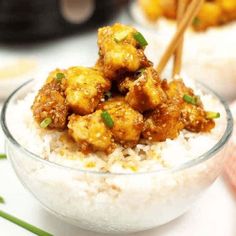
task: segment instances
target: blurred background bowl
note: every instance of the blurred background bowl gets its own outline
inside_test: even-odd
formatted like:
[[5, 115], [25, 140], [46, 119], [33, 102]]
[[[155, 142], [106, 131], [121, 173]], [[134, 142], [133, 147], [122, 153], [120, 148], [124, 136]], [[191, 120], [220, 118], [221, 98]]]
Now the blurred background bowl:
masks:
[[[196, 80], [199, 80], [210, 87], [224, 98], [229, 101], [236, 99], [236, 49], [235, 45], [236, 39], [236, 22], [233, 21], [222, 26], [211, 27], [205, 31], [197, 32], [190, 29], [186, 32], [183, 56], [183, 63], [182, 70], [190, 77]], [[175, 21], [166, 19], [162, 17], [155, 22], [151, 22], [146, 18], [138, 4], [137, 1], [132, 1], [130, 5], [130, 13], [132, 18], [136, 23], [142, 32], [146, 32], [149, 43], [147, 50], [147, 54], [154, 62], [158, 62], [176, 30], [176, 26]], [[172, 70], [171, 65], [174, 62], [170, 61], [169, 70]]]

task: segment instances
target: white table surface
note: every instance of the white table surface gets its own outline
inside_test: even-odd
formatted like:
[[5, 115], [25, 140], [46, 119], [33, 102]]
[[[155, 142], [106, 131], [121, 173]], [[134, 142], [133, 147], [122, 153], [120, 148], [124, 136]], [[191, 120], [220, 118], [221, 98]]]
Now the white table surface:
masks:
[[[156, 229], [139, 233], [133, 234], [139, 236], [232, 236], [236, 236], [236, 197], [232, 194], [222, 178], [219, 178], [196, 204], [194, 208], [183, 216], [172, 222]], [[57, 236], [89, 236], [102, 235], [94, 233], [83, 231], [60, 220], [45, 211], [33, 197], [23, 187], [15, 175], [11, 166], [8, 160], [0, 160], [0, 195], [5, 198], [6, 204], [0, 206], [0, 208], [16, 216]], [[73, 65], [92, 65], [95, 61], [97, 57], [96, 35], [95, 31], [90, 33], [73, 36], [63, 39], [39, 44], [35, 46], [19, 47], [20, 46], [9, 47], [0, 44], [0, 63], [7, 57], [18, 57], [33, 56], [38, 59], [42, 68], [46, 71], [56, 67], [65, 67]], [[32, 234], [5, 220], [0, 217], [0, 236], [30, 236]], [[0, 153], [4, 151], [4, 141], [2, 132], [0, 130]], [[124, 14], [119, 17], [119, 22], [125, 23], [131, 21]]]

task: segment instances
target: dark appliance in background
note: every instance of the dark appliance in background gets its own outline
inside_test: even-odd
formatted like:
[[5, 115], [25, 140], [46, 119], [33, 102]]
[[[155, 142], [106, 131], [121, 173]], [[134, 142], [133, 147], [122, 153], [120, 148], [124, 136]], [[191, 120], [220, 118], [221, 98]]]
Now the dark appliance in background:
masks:
[[93, 27], [97, 27], [106, 23], [114, 17], [118, 13], [121, 8], [127, 4], [128, 0], [0, 0], [0, 42], [26, 42], [49, 39], [51, 38], [60, 37]]

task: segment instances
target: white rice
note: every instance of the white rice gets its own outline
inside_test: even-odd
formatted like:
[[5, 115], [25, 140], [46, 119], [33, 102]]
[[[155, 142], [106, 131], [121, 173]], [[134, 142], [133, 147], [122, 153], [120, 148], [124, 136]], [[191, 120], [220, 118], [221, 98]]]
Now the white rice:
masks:
[[[185, 41], [183, 57], [183, 66], [184, 70], [191, 78], [202, 81], [226, 99], [231, 100], [236, 97], [236, 66], [235, 68], [236, 60], [236, 49], [235, 45], [236, 39], [236, 21], [223, 26], [217, 27], [212, 27], [203, 32], [195, 32], [191, 30], [188, 30], [185, 36]], [[176, 30], [176, 24], [172, 21], [162, 18], [153, 23], [147, 20], [139, 6], [134, 1], [130, 9], [133, 17], [139, 25], [135, 26], [145, 35], [149, 43], [146, 54], [151, 61], [158, 62]], [[171, 67], [173, 63], [169, 63], [169, 67]]]
[[[221, 113], [221, 118], [216, 121], [216, 127], [209, 133], [192, 133], [185, 130], [181, 132], [179, 136], [174, 140], [167, 140], [164, 142], [146, 142], [146, 144], [139, 144], [133, 149], [130, 148], [126, 149], [121, 146], [117, 147], [114, 152], [108, 155], [101, 153], [94, 153], [86, 155], [76, 149], [76, 144], [67, 144], [60, 139], [63, 132], [52, 131], [41, 129], [34, 120], [31, 109], [36, 92], [29, 93], [24, 99], [20, 100], [10, 108], [18, 116], [11, 116], [11, 119], [8, 121], [14, 136], [22, 146], [44, 159], [64, 165], [80, 169], [90, 170], [115, 173], [142, 172], [174, 168], [199, 156], [205, 153], [217, 143], [222, 135], [222, 126], [220, 125], [225, 119], [225, 114], [224, 109], [218, 100], [214, 96], [203, 94], [200, 90], [196, 90], [196, 94], [200, 95], [207, 111], [216, 111]], [[188, 84], [194, 86], [192, 82], [188, 80]]]

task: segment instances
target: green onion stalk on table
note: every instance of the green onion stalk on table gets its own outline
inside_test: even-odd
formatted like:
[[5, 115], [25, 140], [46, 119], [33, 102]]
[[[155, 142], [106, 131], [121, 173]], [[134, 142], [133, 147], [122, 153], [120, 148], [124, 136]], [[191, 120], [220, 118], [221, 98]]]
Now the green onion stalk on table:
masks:
[[0, 152], [0, 159], [6, 159], [7, 158], [6, 154], [1, 154]]
[[[1, 217], [23, 228], [35, 234], [35, 235], [42, 236], [53, 236], [53, 235], [32, 225], [20, 219], [5, 212], [0, 209], [0, 217]], [[1, 195], [0, 198], [0, 204], [5, 204], [5, 200]], [[6, 159], [7, 156], [4, 154], [0, 154], [0, 159]]]
[[35, 235], [42, 236], [53, 236], [53, 235], [34, 226], [24, 221], [9, 214], [1, 210], [0, 211], [0, 217], [1, 217], [21, 227], [35, 234]]

